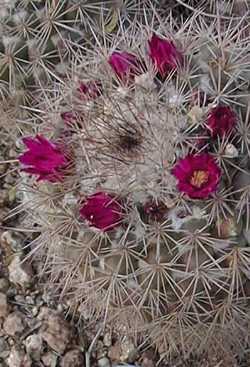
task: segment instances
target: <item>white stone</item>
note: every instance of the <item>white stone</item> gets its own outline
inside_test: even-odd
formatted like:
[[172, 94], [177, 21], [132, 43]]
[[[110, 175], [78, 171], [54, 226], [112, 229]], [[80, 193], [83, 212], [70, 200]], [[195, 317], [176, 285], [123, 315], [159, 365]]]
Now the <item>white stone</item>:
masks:
[[28, 336], [25, 341], [26, 350], [27, 352], [31, 357], [33, 359], [37, 361], [41, 360], [40, 359], [43, 346], [43, 344], [42, 337], [38, 334], [35, 334]]
[[233, 144], [229, 143], [230, 144], [227, 144], [225, 148], [224, 153], [225, 156], [230, 158], [234, 158], [238, 157], [239, 153], [237, 149]]
[[110, 360], [106, 357], [102, 357], [102, 358], [98, 360], [98, 367], [110, 367], [111, 365]]
[[10, 281], [23, 287], [25, 287], [29, 286], [32, 280], [32, 271], [30, 266], [26, 263], [21, 260], [20, 255], [15, 255], [10, 264], [8, 267], [9, 273], [9, 277]]

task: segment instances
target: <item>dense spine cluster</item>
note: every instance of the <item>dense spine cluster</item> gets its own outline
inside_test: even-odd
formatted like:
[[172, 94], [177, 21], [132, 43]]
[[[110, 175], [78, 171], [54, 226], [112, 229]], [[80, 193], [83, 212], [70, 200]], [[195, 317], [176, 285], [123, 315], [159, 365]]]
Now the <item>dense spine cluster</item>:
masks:
[[15, 0], [3, 2], [0, 7], [0, 98], [11, 98], [18, 101], [19, 105], [31, 105], [34, 91], [47, 84], [60, 79], [65, 73], [73, 54], [83, 47], [92, 45], [96, 42], [93, 33], [99, 33], [103, 28], [108, 33], [112, 33], [116, 28], [118, 18], [122, 16], [124, 11], [133, 13], [133, 8], [137, 8], [135, 3], [133, 7], [127, 1], [113, 0], [104, 1], [98, 0], [94, 1], [54, 0]]

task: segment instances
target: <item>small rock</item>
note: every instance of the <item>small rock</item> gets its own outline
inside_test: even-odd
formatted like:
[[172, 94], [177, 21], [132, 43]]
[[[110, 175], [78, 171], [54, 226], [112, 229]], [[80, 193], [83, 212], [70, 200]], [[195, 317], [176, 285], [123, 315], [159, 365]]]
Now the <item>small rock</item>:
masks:
[[111, 363], [109, 359], [106, 357], [104, 357], [98, 360], [98, 367], [111, 367]]
[[27, 352], [33, 360], [38, 361], [40, 360], [41, 354], [43, 347], [43, 343], [42, 338], [41, 336], [37, 334], [33, 334], [33, 335], [28, 336], [26, 340], [25, 341], [26, 350]]
[[63, 354], [67, 346], [70, 341], [71, 336], [71, 332], [69, 324], [57, 313], [47, 308], [43, 308], [38, 316], [38, 319], [43, 322], [41, 332], [41, 336], [45, 342], [46, 341], [50, 348], [61, 354]]
[[0, 318], [2, 317], [6, 317], [8, 313], [8, 307], [7, 298], [6, 294], [2, 293], [0, 293]]
[[57, 359], [58, 359], [57, 355], [52, 352], [48, 352], [42, 356], [42, 361], [45, 367], [56, 367], [57, 363]]
[[25, 298], [24, 295], [18, 294], [15, 296], [15, 302], [19, 305], [23, 305], [27, 302], [25, 302]]
[[138, 356], [138, 352], [131, 340], [130, 341], [127, 337], [121, 344], [122, 354], [121, 352], [120, 361], [122, 362], [126, 362], [133, 363], [136, 359]]
[[103, 338], [103, 344], [108, 347], [110, 347], [112, 344], [112, 339], [111, 332], [106, 332]]
[[27, 262], [23, 262], [21, 259], [20, 255], [15, 255], [12, 260], [8, 267], [9, 273], [9, 277], [10, 281], [23, 287], [24, 288], [29, 287], [32, 281], [33, 272], [32, 271], [31, 267]]
[[224, 155], [230, 158], [237, 158], [239, 154], [239, 153], [237, 149], [233, 144], [229, 143], [230, 144], [227, 144], [224, 151]]
[[6, 248], [6, 246], [11, 248], [12, 251], [16, 251], [21, 250], [21, 246], [20, 242], [21, 242], [19, 238], [11, 232], [9, 231], [4, 231], [1, 236], [0, 241]]
[[64, 309], [63, 305], [59, 303], [57, 306], [57, 311], [61, 313], [62, 311], [63, 313]]
[[10, 352], [9, 344], [8, 343], [4, 337], [0, 337], [0, 358], [5, 359], [7, 358]]
[[154, 361], [154, 355], [152, 351], [145, 351], [142, 355], [142, 361], [141, 366], [144, 367], [155, 367], [156, 365], [156, 363]]
[[32, 308], [32, 313], [34, 317], [38, 315], [39, 311], [38, 306], [37, 308], [36, 306]]
[[11, 367], [31, 367], [32, 364], [31, 359], [22, 351], [15, 348], [17, 347], [13, 347], [7, 360], [8, 366]]
[[7, 291], [9, 287], [9, 283], [7, 279], [3, 278], [0, 278], [0, 290], [1, 292], [5, 292]]
[[9, 314], [4, 322], [3, 327], [4, 331], [10, 336], [15, 336], [19, 335], [24, 331], [25, 327], [23, 320], [23, 316], [22, 315], [19, 311], [16, 311]]
[[34, 297], [30, 296], [26, 296], [25, 299], [26, 303], [30, 305], [35, 305], [35, 301]]
[[83, 355], [79, 350], [75, 349], [67, 352], [63, 357], [61, 362], [61, 366], [64, 367], [73, 367], [71, 366], [78, 367], [83, 367], [84, 365], [84, 360]]
[[97, 365], [98, 363], [98, 367], [111, 367], [111, 363], [108, 357], [103, 357], [99, 359], [98, 358]]
[[112, 362], [118, 362], [120, 360], [120, 356], [122, 351], [121, 352], [121, 347], [120, 343], [116, 343], [110, 347], [108, 353], [108, 355]]

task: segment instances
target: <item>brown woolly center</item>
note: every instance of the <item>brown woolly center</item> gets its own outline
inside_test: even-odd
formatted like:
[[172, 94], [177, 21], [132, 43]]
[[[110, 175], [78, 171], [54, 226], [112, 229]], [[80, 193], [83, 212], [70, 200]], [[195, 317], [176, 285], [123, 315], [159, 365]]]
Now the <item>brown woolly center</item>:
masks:
[[140, 136], [138, 137], [134, 135], [134, 136], [130, 135], [121, 135], [118, 137], [117, 146], [120, 152], [123, 153], [135, 153], [139, 148], [141, 144], [141, 141]]
[[199, 188], [205, 183], [209, 180], [208, 179], [209, 175], [207, 171], [199, 170], [195, 170], [197, 171], [194, 171], [190, 181], [191, 184], [196, 187]]

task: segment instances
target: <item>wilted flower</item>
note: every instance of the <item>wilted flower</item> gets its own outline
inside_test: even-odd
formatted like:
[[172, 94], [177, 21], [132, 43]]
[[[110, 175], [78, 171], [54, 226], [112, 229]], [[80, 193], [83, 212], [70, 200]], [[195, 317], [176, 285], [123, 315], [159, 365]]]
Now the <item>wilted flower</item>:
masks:
[[80, 215], [85, 219], [89, 221], [90, 225], [103, 231], [107, 231], [112, 229], [118, 225], [119, 225], [122, 217], [121, 205], [116, 201], [114, 197], [104, 192], [98, 192], [88, 197], [86, 201], [80, 209]]
[[154, 34], [148, 43], [149, 45], [149, 54], [158, 73], [160, 73], [161, 77], [165, 77], [168, 73], [176, 69], [178, 65], [182, 63], [183, 57], [180, 51], [176, 47], [173, 42], [166, 39], [161, 38]]
[[145, 219], [146, 222], [155, 222], [163, 220], [164, 217], [168, 209], [166, 205], [162, 202], [157, 202], [153, 200], [148, 200], [150, 201], [147, 201], [143, 208], [143, 212]]
[[210, 132], [213, 138], [214, 137], [218, 135], [221, 137], [226, 134], [230, 133], [237, 121], [237, 117], [235, 112], [228, 106], [224, 106], [220, 105], [211, 110], [208, 116], [206, 123], [206, 125]]
[[135, 75], [141, 74], [142, 70], [142, 66], [138, 58], [134, 55], [130, 53], [124, 51], [122, 52], [113, 52], [108, 61], [113, 70], [120, 79], [124, 81], [127, 81], [132, 78], [133, 79]]
[[212, 156], [206, 153], [196, 155], [189, 155], [182, 159], [178, 161], [174, 168], [173, 167], [172, 173], [178, 180], [178, 189], [182, 192], [186, 194], [191, 198], [197, 198], [201, 199], [206, 198], [212, 193], [216, 191], [221, 175], [221, 171], [219, 167]]
[[61, 112], [61, 117], [66, 123], [70, 125], [75, 122], [77, 117], [75, 113], [71, 111], [67, 111], [62, 113]]
[[89, 99], [94, 99], [100, 96], [102, 92], [102, 85], [100, 81], [89, 81], [85, 83], [81, 82], [79, 87], [78, 90], [80, 93], [80, 98], [84, 100]]
[[29, 149], [19, 157], [19, 161], [25, 166], [23, 169], [25, 172], [33, 174], [38, 175], [38, 180], [46, 180], [52, 182], [61, 181], [64, 175], [63, 170], [67, 165], [68, 161], [64, 153], [60, 150], [58, 146], [40, 135], [38, 135], [34, 138], [30, 137], [23, 139], [23, 142], [26, 146]]

